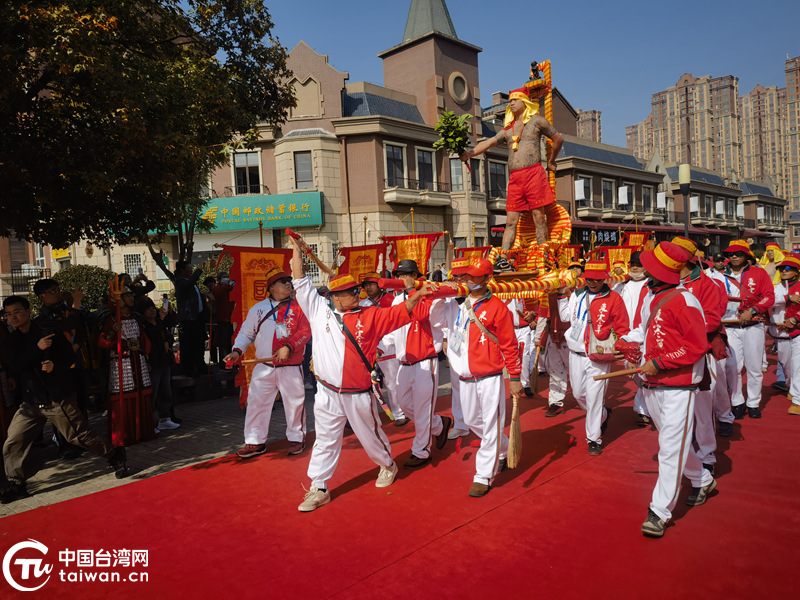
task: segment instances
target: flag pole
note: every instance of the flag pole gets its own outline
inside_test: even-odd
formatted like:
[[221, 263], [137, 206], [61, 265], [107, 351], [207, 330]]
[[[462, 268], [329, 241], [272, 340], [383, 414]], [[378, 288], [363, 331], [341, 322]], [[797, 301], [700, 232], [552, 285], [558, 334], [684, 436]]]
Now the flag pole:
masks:
[[412, 235], [415, 235], [415, 228], [414, 213], [414, 209], [413, 206], [410, 210], [411, 219], [412, 229]]
[[364, 223], [364, 246], [368, 245], [367, 244], [367, 225], [368, 217], [364, 215], [363, 219]]

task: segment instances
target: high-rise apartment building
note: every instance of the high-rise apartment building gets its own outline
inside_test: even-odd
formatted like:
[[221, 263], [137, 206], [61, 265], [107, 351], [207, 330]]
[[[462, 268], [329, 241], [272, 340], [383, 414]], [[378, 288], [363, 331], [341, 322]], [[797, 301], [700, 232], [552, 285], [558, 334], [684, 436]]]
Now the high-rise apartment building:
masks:
[[784, 180], [783, 123], [783, 103], [782, 98], [785, 94], [785, 90], [780, 90], [775, 86], [767, 88], [759, 84], [749, 93], [739, 98], [739, 109], [741, 120], [741, 136], [742, 144], [740, 173], [744, 178], [759, 181], [769, 177], [775, 183], [778, 196], [785, 197], [786, 184]]
[[790, 202], [791, 210], [800, 211], [800, 144], [798, 138], [798, 133], [800, 129], [800, 56], [786, 60], [785, 66], [786, 84], [785, 96], [784, 141], [786, 184], [784, 195]]
[[596, 142], [602, 142], [601, 112], [596, 110], [591, 110], [585, 111], [578, 109], [578, 137], [584, 139]]

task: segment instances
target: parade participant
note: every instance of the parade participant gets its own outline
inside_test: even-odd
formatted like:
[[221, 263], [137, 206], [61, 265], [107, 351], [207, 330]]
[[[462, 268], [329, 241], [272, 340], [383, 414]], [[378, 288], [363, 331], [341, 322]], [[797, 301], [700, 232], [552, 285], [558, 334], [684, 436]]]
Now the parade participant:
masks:
[[14, 388], [21, 403], [9, 425], [3, 449], [4, 469], [10, 486], [0, 492], [0, 501], [5, 504], [28, 496], [24, 465], [33, 444], [39, 437], [48, 419], [70, 444], [74, 444], [108, 460], [119, 479], [128, 475], [125, 449], [121, 446], [115, 446], [91, 431], [85, 418], [77, 406], [75, 395], [74, 380], [70, 371], [75, 359], [74, 349], [62, 332], [45, 333], [30, 317], [30, 305], [26, 298], [11, 295], [2, 302], [7, 321], [14, 329], [3, 342], [3, 371], [14, 384]]
[[619, 295], [611, 290], [605, 281], [610, 278], [605, 261], [588, 261], [585, 266], [586, 287], [575, 291], [569, 299], [560, 299], [558, 304], [561, 320], [570, 322], [570, 327], [565, 334], [570, 351], [569, 372], [573, 395], [581, 408], [586, 411], [586, 437], [589, 455], [595, 456], [602, 453], [601, 438], [612, 410], [604, 406], [604, 397], [607, 385], [606, 380], [594, 381], [593, 376], [608, 373], [610, 369], [610, 362], [614, 360], [613, 344], [617, 337], [627, 334], [630, 330], [629, 319], [623, 302]]
[[[401, 427], [406, 425], [409, 421], [397, 401], [397, 376], [400, 365], [395, 352], [393, 336], [388, 335], [378, 344], [378, 363], [383, 376], [383, 382], [387, 391], [386, 401], [390, 408], [394, 417], [394, 426]], [[393, 293], [380, 288], [379, 283], [381, 276], [376, 272], [370, 272], [361, 275], [361, 283], [367, 297], [361, 301], [360, 305], [365, 307], [372, 306], [386, 308], [391, 306], [395, 297]]]
[[[450, 364], [451, 406], [453, 418], [453, 426], [448, 434], [448, 439], [455, 439], [469, 435], [470, 431], [465, 422], [460, 398], [461, 382], [451, 362]], [[472, 261], [467, 258], [457, 259], [452, 261], [450, 273], [454, 283], [466, 283], [466, 272]], [[460, 306], [465, 301], [465, 297], [447, 298], [445, 303], [454, 303]], [[450, 331], [446, 327], [442, 330], [445, 338], [443, 345], [443, 350], [447, 355], [447, 340], [450, 336]]]
[[488, 493], [497, 473], [505, 467], [508, 439], [503, 433], [505, 422], [505, 388], [503, 373], [504, 366], [509, 373], [511, 394], [519, 397], [523, 391], [520, 381], [520, 354], [510, 314], [505, 305], [489, 291], [487, 286], [492, 277], [493, 265], [488, 259], [476, 258], [466, 270], [465, 280], [471, 292], [463, 304], [446, 303], [443, 325], [449, 330], [447, 356], [460, 381], [462, 407], [466, 424], [482, 441], [476, 456], [476, 473], [468, 493], [472, 497], [482, 497]]
[[[648, 290], [647, 285], [647, 274], [640, 260], [642, 251], [635, 251], [631, 255], [629, 274], [630, 278], [616, 288], [625, 305], [631, 329], [635, 327], [641, 317], [641, 309]], [[646, 427], [652, 422], [642, 395], [642, 389], [638, 387], [634, 399], [633, 409], [636, 415], [636, 425], [642, 427]]]
[[378, 344], [383, 336], [410, 322], [414, 307], [431, 292], [426, 285], [402, 303], [389, 308], [359, 307], [359, 284], [350, 274], [332, 277], [328, 285], [333, 307], [317, 293], [308, 277], [304, 276], [301, 249], [302, 240], [292, 238], [293, 249], [292, 268], [297, 302], [309, 319], [313, 338], [313, 358], [316, 376], [319, 383], [314, 409], [316, 436], [308, 469], [311, 486], [298, 508], [302, 512], [312, 511], [331, 501], [328, 483], [335, 471], [341, 451], [345, 423], [349, 422], [357, 438], [373, 462], [381, 468], [375, 486], [381, 488], [392, 485], [397, 473], [397, 467], [392, 457], [389, 441], [382, 429], [377, 406], [371, 396], [371, 369], [375, 362]]
[[[145, 356], [150, 353], [150, 342], [139, 317], [133, 313], [133, 308], [135, 296], [130, 288], [123, 288], [119, 296], [112, 292], [109, 295], [109, 305], [112, 311], [105, 319], [98, 341], [98, 347], [109, 351], [109, 383], [111, 436], [113, 444], [126, 446], [153, 438], [160, 431], [156, 429], [151, 400], [152, 389], [149, 369]], [[120, 393], [120, 381], [122, 381], [122, 393]], [[115, 311], [117, 303], [120, 311]]]
[[567, 268], [572, 272], [576, 279], [581, 278], [584, 272], [585, 262], [582, 260], [574, 260], [569, 263]]
[[692, 507], [706, 503], [709, 494], [717, 487], [711, 472], [704, 469], [691, 444], [696, 389], [702, 379], [708, 345], [702, 307], [696, 297], [680, 285], [680, 272], [684, 265], [685, 250], [669, 242], [662, 242], [653, 250], [642, 253], [641, 261], [648, 274], [648, 286], [653, 293], [652, 300], [643, 307], [641, 325], [618, 341], [616, 348], [632, 363], [641, 355], [640, 375], [649, 412], [659, 433], [658, 477], [646, 519], [641, 528], [643, 535], [650, 537], [662, 537], [677, 501], [682, 474], [691, 481], [694, 490], [685, 502]]
[[567, 321], [562, 320], [558, 306], [559, 299], [569, 300], [569, 288], [561, 288], [558, 292], [549, 294], [549, 309], [547, 319], [547, 336], [544, 349], [544, 367], [549, 376], [548, 408], [544, 416], [549, 418], [557, 416], [566, 410], [563, 402], [566, 395], [568, 380], [570, 352], [565, 335], [571, 324]]
[[[474, 150], [466, 152], [460, 157], [464, 162], [503, 142], [511, 147], [508, 163], [510, 173], [507, 194], [507, 218], [502, 243], [504, 254], [511, 249], [516, 235], [516, 229], [521, 213], [531, 211], [536, 229], [537, 244], [545, 244], [548, 234], [544, 207], [555, 202], [548, 180], [547, 171], [543, 168], [540, 147], [543, 134], [552, 141], [552, 152], [546, 158], [547, 170], [555, 173], [557, 167], [555, 161], [563, 144], [563, 138], [545, 118], [539, 115], [536, 105], [532, 102], [525, 87], [510, 92], [503, 130], [493, 137], [478, 143]], [[495, 270], [512, 270], [507, 259], [502, 253], [495, 263]]]
[[[729, 303], [723, 320], [738, 320], [738, 324], [726, 326], [729, 342], [735, 355], [737, 376], [731, 398], [732, 408], [736, 420], [744, 418], [745, 410], [750, 418], [761, 418], [760, 403], [762, 390], [763, 374], [762, 368], [765, 340], [764, 322], [768, 311], [774, 303], [774, 288], [765, 270], [747, 265], [748, 257], [752, 258], [749, 244], [743, 240], [734, 240], [724, 252], [730, 261], [724, 273]], [[742, 379], [741, 374], [743, 367], [747, 372], [747, 394], [746, 407], [742, 387]]]
[[[415, 306], [412, 322], [397, 329], [391, 335], [400, 365], [397, 376], [397, 402], [407, 417], [414, 423], [415, 435], [412, 447], [412, 455], [402, 465], [407, 469], [414, 469], [423, 467], [431, 462], [431, 441], [435, 436], [437, 450], [444, 447], [452, 422], [451, 418], [434, 414], [438, 395], [439, 366], [438, 353], [442, 349], [443, 335], [441, 328], [431, 328], [432, 311], [444, 309], [444, 301], [423, 300]], [[395, 275], [404, 282], [406, 289], [394, 299], [393, 304], [400, 304], [415, 294], [414, 287], [415, 281], [421, 274], [415, 261], [406, 258], [398, 263]], [[442, 320], [436, 316], [435, 321]]]
[[781, 278], [781, 283], [775, 285], [775, 301], [772, 318], [774, 325], [770, 325], [770, 334], [776, 340], [777, 346], [778, 361], [783, 367], [789, 386], [788, 391], [791, 403], [787, 413], [791, 415], [800, 415], [800, 326], [800, 259], [800, 255], [788, 253], [777, 268]]
[[703, 378], [696, 395], [694, 407], [696, 453], [704, 468], [714, 474], [716, 459], [715, 452], [717, 448], [713, 405], [718, 371], [717, 360], [726, 358], [726, 341], [721, 319], [727, 307], [727, 297], [716, 283], [704, 273], [698, 258], [698, 249], [694, 242], [684, 237], [676, 237], [671, 241], [685, 251], [685, 263], [680, 272], [681, 284], [695, 296], [700, 303], [704, 314], [707, 340], [710, 345], [705, 357], [706, 363]]
[[[538, 325], [537, 315], [525, 311], [525, 305], [522, 299], [507, 299], [501, 301], [506, 305], [510, 313], [521, 356], [521, 365], [520, 380], [526, 395], [531, 396], [530, 383], [531, 371], [535, 357], [534, 331], [531, 324], [526, 318], [532, 318], [535, 329]], [[546, 322], [542, 324], [542, 332], [546, 326]]]
[[229, 369], [242, 357], [249, 346], [255, 344], [256, 358], [273, 360], [255, 365], [249, 383], [244, 431], [245, 445], [235, 453], [242, 459], [254, 457], [265, 453], [271, 415], [276, 397], [280, 393], [286, 419], [286, 436], [289, 442], [288, 455], [299, 455], [305, 448], [306, 423], [305, 406], [305, 391], [302, 365], [305, 348], [311, 333], [308, 320], [297, 301], [292, 299], [292, 277], [276, 266], [265, 275], [268, 297], [252, 306], [235, 339], [233, 350], [224, 359]]

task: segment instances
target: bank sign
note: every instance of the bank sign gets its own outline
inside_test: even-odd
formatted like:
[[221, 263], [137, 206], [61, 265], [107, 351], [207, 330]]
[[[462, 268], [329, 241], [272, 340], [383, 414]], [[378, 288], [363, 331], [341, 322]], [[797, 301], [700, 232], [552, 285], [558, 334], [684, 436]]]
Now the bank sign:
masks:
[[200, 215], [214, 224], [214, 231], [239, 230], [248, 230], [258, 226], [262, 221], [265, 228], [299, 227], [324, 224], [321, 192], [301, 192], [301, 193], [266, 195], [246, 195], [227, 198], [215, 198], [208, 201], [205, 212]]

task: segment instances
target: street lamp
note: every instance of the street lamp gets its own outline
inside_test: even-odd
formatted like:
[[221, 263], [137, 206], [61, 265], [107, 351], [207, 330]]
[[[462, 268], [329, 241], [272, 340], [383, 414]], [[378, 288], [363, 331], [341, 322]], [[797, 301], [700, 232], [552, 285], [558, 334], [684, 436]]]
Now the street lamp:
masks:
[[683, 196], [684, 212], [685, 237], [689, 239], [689, 217], [690, 219], [689, 204], [690, 183], [691, 175], [691, 166], [686, 163], [679, 165], [679, 177], [680, 191]]

